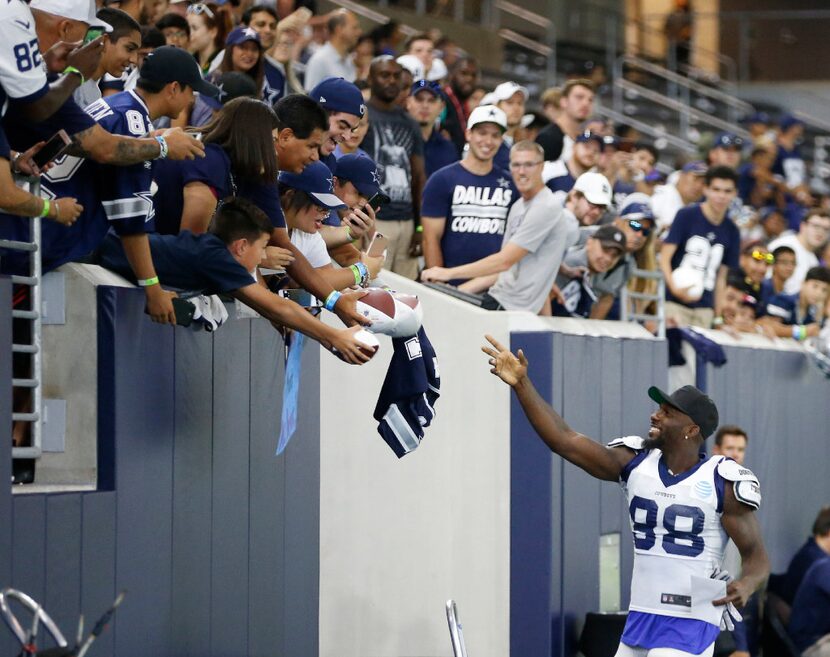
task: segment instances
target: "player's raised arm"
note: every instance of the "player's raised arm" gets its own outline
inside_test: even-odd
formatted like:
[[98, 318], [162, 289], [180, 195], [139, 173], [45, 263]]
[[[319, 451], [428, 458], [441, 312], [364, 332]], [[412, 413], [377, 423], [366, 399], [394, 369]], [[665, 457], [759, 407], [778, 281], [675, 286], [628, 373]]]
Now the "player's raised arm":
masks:
[[623, 468], [634, 456], [635, 452], [627, 447], [610, 449], [571, 429], [565, 421], [539, 394], [527, 375], [527, 361], [521, 349], [516, 356], [491, 336], [485, 335], [491, 346], [483, 346], [481, 350], [490, 357], [491, 372], [513, 388], [528, 419], [540, 437], [553, 451], [598, 479], [617, 481]]

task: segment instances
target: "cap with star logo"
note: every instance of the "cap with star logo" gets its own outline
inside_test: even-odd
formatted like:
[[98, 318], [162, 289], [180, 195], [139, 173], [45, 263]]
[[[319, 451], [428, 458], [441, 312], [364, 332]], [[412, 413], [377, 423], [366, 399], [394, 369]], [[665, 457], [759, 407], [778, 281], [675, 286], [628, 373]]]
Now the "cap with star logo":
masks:
[[380, 191], [379, 178], [375, 162], [369, 156], [355, 153], [342, 156], [337, 161], [332, 173], [341, 181], [351, 182], [362, 196], [368, 199]]
[[258, 33], [252, 28], [243, 26], [239, 26], [231, 30], [226, 39], [225, 45], [228, 47], [241, 44], [252, 40], [261, 46], [261, 41]]
[[467, 129], [471, 129], [478, 125], [486, 123], [492, 123], [501, 128], [502, 132], [507, 131], [507, 118], [505, 112], [494, 105], [482, 105], [475, 108], [471, 113], [467, 123]]
[[318, 204], [329, 209], [339, 209], [347, 207], [333, 192], [333, 175], [330, 169], [320, 161], [315, 161], [304, 168], [302, 172], [298, 174], [285, 171], [279, 172], [278, 182], [290, 187], [307, 193]]
[[239, 71], [227, 71], [213, 80], [218, 90], [216, 97], [207, 96], [203, 96], [202, 99], [212, 110], [219, 110], [224, 105], [235, 98], [242, 97], [257, 98], [259, 94], [254, 80], [246, 74]]
[[357, 86], [341, 77], [330, 77], [321, 81], [309, 92], [309, 96], [318, 102], [327, 112], [342, 112], [363, 118], [366, 112], [366, 106], [361, 92]]

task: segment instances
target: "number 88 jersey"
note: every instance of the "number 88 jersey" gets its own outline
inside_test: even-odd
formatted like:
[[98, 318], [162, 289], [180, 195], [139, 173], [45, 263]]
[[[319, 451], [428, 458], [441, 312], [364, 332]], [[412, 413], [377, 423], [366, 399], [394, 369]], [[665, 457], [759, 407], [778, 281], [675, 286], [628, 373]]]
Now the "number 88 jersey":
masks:
[[632, 611], [687, 618], [696, 618], [692, 611], [691, 596], [691, 575], [708, 579], [716, 567], [721, 567], [725, 546], [728, 538], [721, 524], [725, 481], [718, 471], [718, 466], [725, 458], [721, 456], [704, 457], [689, 471], [674, 476], [666, 465], [659, 449], [639, 452], [623, 470], [620, 483], [628, 498], [628, 507], [635, 552], [630, 607]]

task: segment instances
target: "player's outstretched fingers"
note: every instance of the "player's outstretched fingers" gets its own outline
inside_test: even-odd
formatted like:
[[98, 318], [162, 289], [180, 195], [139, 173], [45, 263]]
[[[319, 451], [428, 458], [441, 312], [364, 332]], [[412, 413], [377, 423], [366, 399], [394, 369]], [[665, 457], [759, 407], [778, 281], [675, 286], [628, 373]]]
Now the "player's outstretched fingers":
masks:
[[524, 354], [522, 349], [518, 349], [518, 359], [522, 366], [528, 366], [528, 362]]
[[508, 350], [502, 345], [492, 336], [488, 334], [485, 334], [485, 337], [498, 352], [503, 352]]

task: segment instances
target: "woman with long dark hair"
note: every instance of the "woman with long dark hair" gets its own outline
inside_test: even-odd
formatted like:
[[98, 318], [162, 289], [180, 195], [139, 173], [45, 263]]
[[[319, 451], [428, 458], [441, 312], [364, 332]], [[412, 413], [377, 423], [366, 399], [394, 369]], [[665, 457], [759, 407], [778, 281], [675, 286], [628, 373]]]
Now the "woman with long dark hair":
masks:
[[248, 75], [254, 82], [258, 90], [262, 90], [264, 75], [264, 58], [260, 38], [256, 31], [249, 27], [240, 26], [235, 28], [228, 34], [225, 44], [225, 49], [221, 64], [211, 75], [212, 82], [223, 73], [235, 71]]
[[191, 4], [187, 9], [186, 18], [190, 29], [189, 52], [193, 54], [200, 66], [204, 76], [209, 71], [211, 63], [221, 51], [228, 33], [233, 25], [228, 10], [213, 3], [200, 3]]

